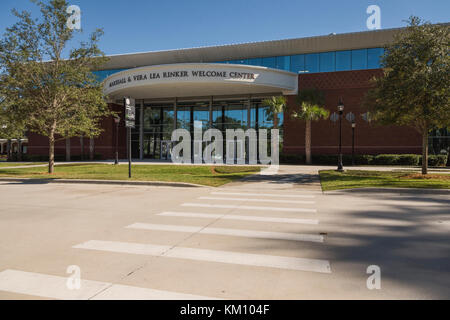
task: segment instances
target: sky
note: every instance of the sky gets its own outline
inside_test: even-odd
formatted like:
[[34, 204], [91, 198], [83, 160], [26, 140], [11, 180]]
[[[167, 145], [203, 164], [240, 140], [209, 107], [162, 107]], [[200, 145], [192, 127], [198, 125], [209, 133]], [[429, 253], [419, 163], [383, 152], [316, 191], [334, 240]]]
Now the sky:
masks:
[[[450, 1], [446, 0], [277, 0], [186, 0], [68, 0], [69, 5], [78, 5], [81, 9], [81, 19], [82, 33], [77, 35], [77, 40], [84, 39], [97, 28], [103, 28], [105, 34], [101, 40], [100, 47], [106, 54], [118, 54], [240, 43], [303, 37], [363, 31], [367, 30], [366, 21], [369, 16], [366, 12], [368, 5], [378, 5], [381, 10], [381, 29], [403, 27], [408, 16], [415, 15], [432, 22], [450, 22]], [[0, 0], [0, 33], [3, 34], [6, 28], [15, 23], [16, 19], [11, 13], [12, 8], [30, 11], [36, 18], [39, 13], [35, 5], [28, 0]]]

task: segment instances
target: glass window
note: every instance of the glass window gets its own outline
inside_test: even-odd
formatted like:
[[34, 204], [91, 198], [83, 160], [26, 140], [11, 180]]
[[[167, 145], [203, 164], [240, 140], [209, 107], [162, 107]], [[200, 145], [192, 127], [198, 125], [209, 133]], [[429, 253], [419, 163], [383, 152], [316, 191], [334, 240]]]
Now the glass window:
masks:
[[198, 102], [194, 104], [196, 105], [193, 110], [193, 118], [194, 126], [195, 128], [195, 123], [196, 121], [201, 122], [203, 130], [207, 130], [209, 126], [209, 102]]
[[323, 53], [320, 53], [320, 72], [331, 72], [335, 71], [335, 52], [327, 52]]
[[248, 59], [240, 59], [238, 60], [233, 60], [232, 63], [235, 64], [249, 64], [249, 63]]
[[121, 71], [128, 70], [126, 69], [112, 69], [110, 70], [105, 70], [93, 71], [93, 73], [97, 78], [97, 80], [101, 82], [102, 81], [111, 75], [117, 73]]
[[273, 115], [270, 113], [269, 108], [261, 103], [259, 106], [258, 111], [258, 127], [261, 129], [269, 129], [273, 128]]
[[336, 71], [344, 71], [351, 70], [352, 66], [352, 62], [351, 64], [352, 58], [351, 51], [337, 51], [336, 54]]
[[161, 125], [161, 112], [160, 108], [156, 107], [147, 107], [145, 108], [144, 109], [144, 130], [151, 129], [158, 127]]
[[305, 57], [305, 71], [310, 73], [314, 73], [319, 72], [319, 55], [317, 54], [306, 54]]
[[295, 55], [291, 56], [290, 66], [290, 70], [291, 72], [300, 73], [304, 72], [305, 68], [305, 59], [304, 55]]
[[249, 63], [247, 64], [251, 65], [260, 66], [262, 65], [262, 59], [260, 58], [251, 58], [250, 60], [249, 58]]
[[174, 130], [173, 126], [174, 122], [174, 113], [172, 105], [167, 107], [163, 108], [163, 130], [161, 130], [165, 133], [170, 133]]
[[177, 128], [181, 128], [183, 129], [190, 130], [190, 124], [191, 116], [190, 107], [181, 107], [177, 106]]
[[247, 119], [247, 109], [244, 105], [238, 104], [239, 105], [232, 104], [225, 106], [225, 115], [224, 119], [225, 129], [236, 129], [241, 128], [246, 125]]
[[352, 70], [356, 70], [367, 69], [367, 49], [363, 49], [359, 50], [352, 50]]
[[368, 49], [367, 60], [367, 68], [370, 69], [376, 69], [381, 68], [380, 58], [384, 53], [384, 49], [382, 48], [370, 48], [372, 49]]
[[280, 56], [276, 58], [276, 68], [282, 70], [289, 70], [290, 68], [290, 57], [288, 56]]
[[270, 68], [276, 68], [276, 57], [265, 57], [267, 58], [262, 58], [262, 66]]

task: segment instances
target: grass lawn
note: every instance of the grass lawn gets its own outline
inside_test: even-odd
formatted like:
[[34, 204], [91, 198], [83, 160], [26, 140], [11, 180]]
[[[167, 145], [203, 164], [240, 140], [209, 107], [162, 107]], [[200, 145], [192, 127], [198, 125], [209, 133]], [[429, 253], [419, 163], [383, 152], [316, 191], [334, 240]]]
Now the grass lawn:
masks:
[[336, 171], [328, 170], [326, 171], [320, 171], [320, 176], [322, 188], [324, 191], [341, 189], [362, 188], [374, 187], [385, 188], [425, 188], [446, 189], [450, 189], [450, 174], [429, 174], [423, 177], [421, 174], [408, 172], [393, 172], [371, 171], [349, 170], [342, 173]]
[[[209, 186], [219, 186], [258, 172], [260, 171], [260, 167], [244, 166], [205, 166], [171, 165], [134, 165], [132, 168], [132, 181], [155, 181], [192, 183]], [[83, 179], [106, 180], [130, 180], [128, 177], [128, 165], [90, 164], [72, 164], [68, 165], [61, 165], [55, 166], [55, 173], [51, 175], [47, 174], [48, 167], [39, 167], [15, 169], [4, 169], [0, 170], [0, 177], [30, 178], [35, 179]]]

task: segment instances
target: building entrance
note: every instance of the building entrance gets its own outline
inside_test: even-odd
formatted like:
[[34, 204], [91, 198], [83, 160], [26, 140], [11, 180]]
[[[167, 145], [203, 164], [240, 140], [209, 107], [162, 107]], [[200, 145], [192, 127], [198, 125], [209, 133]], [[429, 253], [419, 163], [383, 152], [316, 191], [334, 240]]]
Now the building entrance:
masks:
[[[268, 109], [262, 102], [264, 97], [248, 99], [243, 98], [221, 99], [215, 97], [208, 99], [185, 100], [181, 99], [174, 101], [136, 101], [137, 112], [136, 126], [132, 133], [132, 149], [134, 158], [161, 159], [170, 159], [171, 136], [174, 129], [187, 129], [193, 136], [193, 129], [201, 127], [204, 132], [210, 128], [219, 129], [225, 138], [227, 129], [241, 129], [246, 130], [250, 128], [257, 129], [273, 129], [273, 118]], [[283, 115], [279, 114], [280, 139], [282, 137]]]

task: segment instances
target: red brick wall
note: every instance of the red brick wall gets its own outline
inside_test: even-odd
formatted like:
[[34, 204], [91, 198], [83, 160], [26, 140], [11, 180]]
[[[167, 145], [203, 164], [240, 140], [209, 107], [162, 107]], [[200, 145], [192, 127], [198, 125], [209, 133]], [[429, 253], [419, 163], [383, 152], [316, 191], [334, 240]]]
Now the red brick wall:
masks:
[[[299, 90], [310, 88], [315, 88], [324, 92], [325, 96], [325, 107], [330, 110], [330, 113], [337, 112], [337, 104], [341, 96], [345, 106], [344, 116], [351, 111], [356, 117], [355, 144], [355, 152], [361, 154], [402, 153], [421, 153], [421, 139], [419, 134], [412, 128], [396, 126], [379, 126], [374, 123], [369, 124], [360, 116], [367, 111], [361, 107], [361, 101], [370, 87], [370, 80], [373, 76], [380, 75], [382, 70], [372, 70], [350, 71], [299, 75]], [[328, 119], [312, 123], [312, 154], [337, 154], [339, 142], [339, 122], [334, 123]], [[289, 117], [296, 103], [296, 96], [288, 96], [288, 110], [285, 114], [284, 137], [283, 149], [285, 154], [304, 154], [305, 125], [302, 121]], [[351, 124], [344, 117], [342, 121], [343, 153], [351, 153], [352, 135]]]
[[[100, 135], [100, 136], [94, 139], [94, 154], [102, 154], [102, 159], [113, 159], [115, 156], [115, 142], [116, 132], [114, 120], [111, 116], [101, 121], [101, 127], [104, 131]], [[48, 155], [49, 145], [48, 138], [31, 132], [27, 135], [29, 140], [28, 147], [28, 154], [33, 155]], [[123, 107], [115, 104], [110, 104], [110, 109], [117, 112], [121, 118], [121, 122], [119, 126], [119, 158], [126, 158], [126, 129], [124, 126], [124, 122]], [[71, 155], [76, 156], [81, 155], [81, 142], [80, 137], [75, 137], [70, 140], [71, 150]], [[66, 140], [58, 137], [58, 140], [55, 145], [55, 155], [65, 156], [66, 152]], [[89, 160], [89, 152], [90, 138], [84, 138], [84, 158]]]

